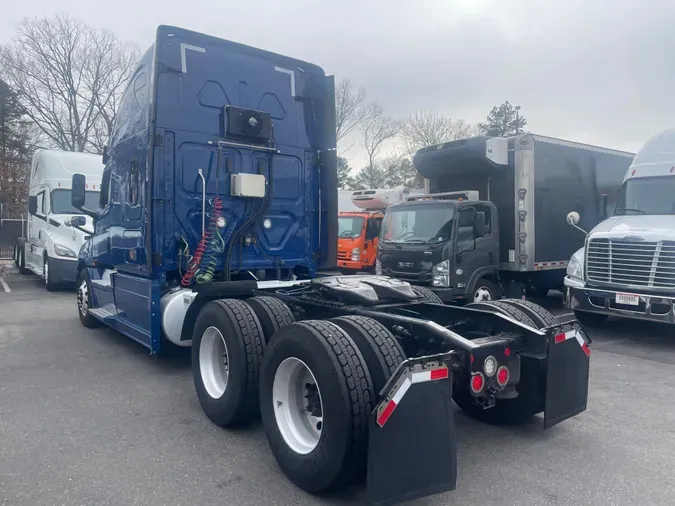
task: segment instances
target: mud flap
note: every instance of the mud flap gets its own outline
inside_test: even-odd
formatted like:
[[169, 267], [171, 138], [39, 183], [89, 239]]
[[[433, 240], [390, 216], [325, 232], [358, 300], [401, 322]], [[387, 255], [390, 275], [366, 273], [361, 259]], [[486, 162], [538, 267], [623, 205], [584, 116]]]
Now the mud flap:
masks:
[[388, 505], [456, 489], [457, 463], [454, 414], [452, 400], [452, 372], [445, 361], [447, 356], [442, 361], [435, 357], [406, 360], [383, 388], [383, 398], [369, 418], [369, 437], [367, 483], [367, 497], [371, 504]]
[[549, 428], [584, 411], [587, 407], [590, 363], [590, 340], [576, 321], [571, 323], [543, 329], [547, 334], [547, 356], [546, 395], [544, 419], [544, 428]]

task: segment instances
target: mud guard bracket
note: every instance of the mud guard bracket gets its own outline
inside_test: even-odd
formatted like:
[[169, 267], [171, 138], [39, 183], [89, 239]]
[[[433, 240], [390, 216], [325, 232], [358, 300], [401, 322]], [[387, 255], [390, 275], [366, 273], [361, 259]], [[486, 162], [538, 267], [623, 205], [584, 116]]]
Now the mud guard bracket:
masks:
[[383, 389], [381, 400], [369, 418], [369, 436], [367, 486], [367, 497], [370, 504], [389, 505], [455, 489], [457, 472], [457, 456], [453, 405], [452, 400], [452, 369], [448, 367], [449, 355], [405, 360]]
[[544, 428], [549, 428], [586, 410], [588, 397], [590, 361], [590, 340], [576, 321], [568, 324], [541, 329], [547, 333], [547, 356], [546, 395], [544, 418]]

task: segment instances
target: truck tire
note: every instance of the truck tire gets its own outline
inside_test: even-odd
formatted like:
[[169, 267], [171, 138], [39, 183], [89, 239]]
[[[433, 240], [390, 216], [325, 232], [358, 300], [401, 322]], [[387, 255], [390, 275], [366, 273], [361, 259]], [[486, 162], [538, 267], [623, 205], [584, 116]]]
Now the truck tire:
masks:
[[[453, 399], [467, 416], [482, 422], [493, 425], [517, 425], [526, 423], [536, 414], [544, 410], [544, 395], [542, 390], [543, 384], [540, 379], [539, 372], [534, 362], [530, 363], [521, 362], [521, 368], [519, 385], [523, 388], [518, 390], [520, 395], [513, 399], [497, 399], [494, 406], [488, 409], [484, 409], [475, 403], [473, 397], [470, 393], [467, 385], [463, 388], [453, 387]], [[500, 312], [518, 321], [534, 328], [538, 328], [529, 316], [519, 308], [500, 301], [495, 301], [488, 303], [477, 303], [466, 305], [472, 307]]]
[[581, 311], [574, 311], [575, 318], [580, 322], [582, 326], [588, 327], [590, 328], [599, 326], [605, 323], [608, 319], [608, 315], [601, 314]]
[[229, 427], [241, 425], [255, 419], [259, 413], [258, 400], [258, 385], [260, 364], [263, 356], [264, 343], [263, 332], [259, 321], [252, 309], [243, 301], [232, 299], [223, 299], [209, 302], [200, 310], [194, 326], [192, 342], [192, 364], [193, 378], [199, 402], [207, 417], [215, 424], [222, 427]]
[[25, 249], [26, 246], [24, 242], [23, 244], [19, 245], [19, 261], [18, 259], [19, 264], [18, 265], [20, 274], [25, 275], [29, 274], [32, 272], [30, 270], [26, 268]]
[[438, 304], [443, 304], [443, 302], [437, 294], [430, 289], [422, 286], [411, 285], [413, 292], [419, 297], [418, 301], [423, 302]]
[[524, 311], [517, 307], [504, 303], [501, 301], [493, 301], [489, 302], [470, 303], [465, 307], [480, 309], [503, 314], [512, 318], [519, 322], [534, 328], [538, 328], [534, 322]]
[[329, 320], [345, 331], [352, 339], [363, 356], [371, 376], [375, 395], [379, 394], [391, 376], [406, 358], [405, 354], [400, 344], [389, 330], [383, 325], [374, 319], [360, 316], [343, 316]]
[[100, 327], [102, 325], [100, 321], [90, 314], [89, 311], [92, 305], [91, 290], [91, 285], [87, 269], [83, 269], [78, 273], [77, 280], [77, 297], [78, 315], [83, 327], [92, 328]]
[[263, 425], [271, 450], [284, 473], [296, 486], [310, 493], [317, 493], [344, 488], [364, 475], [366, 466], [368, 418], [374, 406], [373, 386], [365, 361], [354, 342], [345, 331], [330, 321], [307, 320], [282, 327], [273, 337], [267, 347], [261, 370], [260, 387], [260, 403]]
[[256, 315], [261, 325], [265, 341], [268, 342], [276, 331], [285, 326], [295, 322], [295, 317], [286, 303], [274, 297], [264, 296], [258, 296], [247, 299], [246, 301]]
[[501, 292], [497, 286], [486, 278], [480, 278], [474, 286], [472, 292], [469, 292], [471, 297], [470, 301], [475, 303], [493, 301], [501, 298]]
[[519, 309], [526, 314], [534, 323], [538, 329], [558, 325], [559, 323], [555, 316], [543, 307], [530, 301], [518, 299], [503, 299], [498, 302], [509, 304]]

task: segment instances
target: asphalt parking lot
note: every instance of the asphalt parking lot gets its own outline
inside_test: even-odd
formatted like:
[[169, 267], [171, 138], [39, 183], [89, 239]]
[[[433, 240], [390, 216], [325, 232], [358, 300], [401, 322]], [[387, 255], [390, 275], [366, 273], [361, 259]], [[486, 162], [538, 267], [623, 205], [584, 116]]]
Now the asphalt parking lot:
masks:
[[[150, 357], [144, 348], [108, 329], [85, 330], [78, 321], [73, 292], [46, 293], [39, 279], [0, 268], [0, 505], [264, 505], [361, 504], [364, 491], [359, 487], [337, 496], [316, 498], [298, 490], [280, 473], [260, 426], [231, 432], [214, 426], [203, 415], [194, 392], [188, 354], [165, 358]], [[514, 429], [496, 428], [471, 421], [457, 412], [459, 474], [457, 491], [410, 503], [418, 505], [472, 504], [527, 505], [602, 505], [673, 504], [675, 457], [675, 331], [667, 327], [616, 320], [594, 333], [589, 410], [545, 432], [535, 423]], [[547, 297], [546, 304], [562, 319], [569, 318], [556, 297]]]

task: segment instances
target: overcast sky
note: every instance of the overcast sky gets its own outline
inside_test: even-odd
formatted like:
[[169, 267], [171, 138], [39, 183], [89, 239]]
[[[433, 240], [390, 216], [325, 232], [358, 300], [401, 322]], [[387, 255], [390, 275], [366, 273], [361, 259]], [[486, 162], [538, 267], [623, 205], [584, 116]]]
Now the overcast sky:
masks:
[[[312, 0], [211, 0], [115, 0], [102, 2], [89, 0], [2, 0], [0, 23], [0, 44], [11, 38], [14, 25], [24, 16], [49, 15], [61, 10], [78, 17], [92, 26], [111, 29], [124, 39], [135, 41], [145, 48], [152, 43], [157, 24], [179, 26], [282, 53], [318, 64], [338, 78], [348, 77], [380, 103], [389, 115], [401, 117], [416, 109], [429, 109], [472, 122], [483, 121], [491, 107], [506, 100], [519, 105], [528, 122], [527, 129], [536, 133], [630, 151], [637, 150], [650, 135], [662, 129], [675, 126], [675, 0], [407, 0]], [[363, 158], [356, 146], [346, 153], [357, 169]]]

